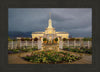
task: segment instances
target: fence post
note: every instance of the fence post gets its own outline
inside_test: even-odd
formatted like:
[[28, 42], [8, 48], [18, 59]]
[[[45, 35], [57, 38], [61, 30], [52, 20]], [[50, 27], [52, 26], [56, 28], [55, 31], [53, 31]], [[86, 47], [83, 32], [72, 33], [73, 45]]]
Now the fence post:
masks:
[[68, 48], [69, 46], [69, 39], [68, 41]]
[[38, 49], [41, 49], [42, 45], [41, 41], [39, 39], [38, 41]]
[[60, 49], [63, 49], [63, 41], [60, 41], [59, 46]]
[[90, 46], [89, 45], [90, 45], [89, 42], [88, 40], [88, 48], [88, 50]]
[[33, 47], [33, 39], [32, 41], [32, 49]]
[[83, 47], [83, 40], [79, 40], [81, 41], [81, 47]]
[[76, 45], [76, 41], [74, 39], [74, 49]]
[[17, 48], [17, 40], [16, 42], [16, 50]]
[[78, 43], [78, 47], [80, 48], [80, 40]]
[[27, 39], [26, 41], [26, 48], [27, 46]]
[[13, 40], [12, 42], [12, 50], [13, 48]]
[[20, 41], [20, 49], [21, 47], [21, 39]]
[[43, 52], [43, 46], [42, 44], [41, 49]]

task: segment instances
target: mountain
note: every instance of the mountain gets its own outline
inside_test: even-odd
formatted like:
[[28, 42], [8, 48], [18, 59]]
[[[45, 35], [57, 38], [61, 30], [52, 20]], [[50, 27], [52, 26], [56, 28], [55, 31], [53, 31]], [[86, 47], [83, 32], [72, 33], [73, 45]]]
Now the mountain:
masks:
[[8, 35], [11, 39], [13, 39], [17, 37], [31, 37], [32, 32], [22, 32], [14, 31], [10, 31], [9, 30]]
[[[31, 31], [29, 32], [24, 32], [14, 31], [10, 31], [9, 30], [8, 35], [11, 39], [15, 39], [17, 37], [31, 37], [32, 32]], [[93, 36], [90, 34], [84, 34], [84, 36], [83, 35], [82, 33], [78, 34], [79, 33], [69, 33], [69, 37], [91, 37]], [[92, 36], [90, 36], [90, 35], [91, 35]]]

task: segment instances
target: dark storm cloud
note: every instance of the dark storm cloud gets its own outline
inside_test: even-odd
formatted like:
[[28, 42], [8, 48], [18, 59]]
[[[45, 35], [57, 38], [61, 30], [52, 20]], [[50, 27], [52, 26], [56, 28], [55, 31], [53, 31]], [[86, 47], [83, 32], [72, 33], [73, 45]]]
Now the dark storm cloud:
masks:
[[44, 31], [47, 26], [48, 26], [49, 12], [51, 12], [51, 16], [53, 24], [53, 27], [56, 28], [56, 31], [64, 31], [68, 32], [74, 36], [75, 34], [82, 36], [91, 36], [92, 30], [92, 9], [90, 8], [9, 8], [8, 11], [8, 22], [9, 26], [8, 30], [11, 31], [19, 31], [24, 32], [33, 31], [31, 32], [38, 31]]

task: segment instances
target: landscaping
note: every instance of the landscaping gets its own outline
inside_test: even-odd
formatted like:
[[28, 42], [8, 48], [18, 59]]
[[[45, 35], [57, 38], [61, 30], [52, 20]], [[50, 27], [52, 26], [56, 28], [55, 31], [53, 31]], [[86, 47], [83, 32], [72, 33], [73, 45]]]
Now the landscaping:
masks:
[[38, 50], [36, 47], [35, 48], [31, 48], [27, 49], [29, 48], [16, 49], [8, 49], [8, 54], [19, 53], [25, 52], [29, 52], [33, 51]]
[[83, 53], [92, 54], [92, 49], [82, 48], [68, 48], [64, 47], [63, 50], [65, 50], [73, 52]]
[[81, 59], [81, 57], [76, 56], [68, 54], [70, 53], [63, 52], [49, 51], [41, 51], [39, 52], [34, 52], [30, 55], [28, 55], [25, 57], [24, 58], [24, 59], [33, 63], [44, 64], [54, 64], [58, 63], [56, 64], [61, 63], [66, 63], [64, 62], [71, 63], [69, 62], [75, 61]]

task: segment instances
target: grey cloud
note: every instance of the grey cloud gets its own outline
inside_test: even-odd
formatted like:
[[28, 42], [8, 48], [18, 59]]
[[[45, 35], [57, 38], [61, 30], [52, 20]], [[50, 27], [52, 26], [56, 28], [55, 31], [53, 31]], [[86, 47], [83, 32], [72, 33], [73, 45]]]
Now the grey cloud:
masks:
[[75, 33], [78, 34], [80, 34], [84, 36], [86, 35], [91, 36], [92, 28], [92, 9], [90, 8], [9, 8], [8, 11], [8, 31], [20, 31], [24, 32], [33, 31], [44, 31], [47, 26], [48, 26], [49, 12], [51, 12], [51, 16], [53, 24], [53, 27], [57, 28], [56, 29], [56, 31], [66, 31], [70, 33], [75, 35]]

